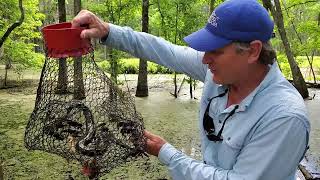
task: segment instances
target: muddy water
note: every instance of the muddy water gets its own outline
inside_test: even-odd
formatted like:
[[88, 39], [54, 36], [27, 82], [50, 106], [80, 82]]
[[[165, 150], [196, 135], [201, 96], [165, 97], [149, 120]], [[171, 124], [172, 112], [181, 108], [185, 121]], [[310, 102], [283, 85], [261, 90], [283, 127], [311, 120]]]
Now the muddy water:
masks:
[[[153, 89], [149, 94], [149, 97], [143, 98], [135, 98], [137, 111], [141, 113], [144, 119], [145, 126], [147, 130], [164, 138], [170, 143], [188, 155], [196, 159], [201, 159], [199, 134], [198, 133], [198, 110], [199, 100], [190, 99], [190, 96], [181, 94], [182, 96], [176, 99], [167, 91], [158, 91]], [[150, 159], [140, 159], [136, 161], [130, 162], [121, 167], [115, 169], [100, 179], [135, 179], [158, 180], [171, 179], [170, 175], [166, 167], [160, 163], [158, 159], [150, 156]]]
[[[320, 90], [313, 89], [309, 89], [309, 91], [311, 98], [314, 94], [314, 99], [305, 101], [306, 104], [309, 112], [311, 128], [310, 139], [310, 148], [308, 152], [307, 153], [306, 159], [309, 163], [310, 164], [309, 171], [319, 173], [320, 171]], [[320, 174], [315, 175], [320, 178]]]
[[[167, 92], [159, 91], [157, 92], [151, 92], [148, 98], [136, 98], [136, 103], [138, 111], [142, 113], [145, 123], [147, 129], [163, 137], [179, 149], [189, 155], [197, 159], [201, 159], [198, 129], [198, 117], [199, 101], [201, 92], [196, 92], [198, 100], [190, 99], [188, 92], [183, 92], [180, 97], [176, 99]], [[309, 111], [311, 127], [310, 142], [310, 148], [307, 153], [304, 163], [307, 162], [308, 166], [307, 169], [311, 172], [317, 173], [320, 169], [320, 90], [310, 89], [310, 95], [317, 94], [313, 100], [306, 100], [305, 102]], [[315, 174], [313, 175], [317, 176], [319, 175]]]
[[136, 98], [137, 110], [143, 115], [146, 129], [152, 132], [161, 136], [174, 145], [182, 151], [191, 156], [197, 159], [201, 158], [200, 149], [199, 137], [198, 130], [198, 117], [199, 101], [190, 99], [188, 96], [183, 96], [176, 99], [171, 95], [167, 92], [151, 92], [148, 98]]

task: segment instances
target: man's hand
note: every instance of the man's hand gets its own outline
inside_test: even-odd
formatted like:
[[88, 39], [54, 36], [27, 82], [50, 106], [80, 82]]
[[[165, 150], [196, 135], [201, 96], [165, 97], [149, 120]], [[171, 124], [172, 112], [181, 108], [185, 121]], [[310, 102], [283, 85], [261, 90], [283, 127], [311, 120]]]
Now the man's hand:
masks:
[[158, 156], [159, 152], [161, 148], [166, 142], [164, 139], [159, 136], [153, 134], [145, 130], [144, 133], [144, 134], [147, 139], [147, 153], [155, 156]]
[[82, 39], [83, 38], [89, 38], [87, 39], [94, 38], [101, 38], [105, 36], [109, 33], [109, 27], [108, 23], [105, 22], [98, 18], [96, 15], [89, 11], [85, 10], [81, 10], [78, 14], [72, 21], [72, 27], [88, 26], [88, 29], [83, 30], [80, 35]]

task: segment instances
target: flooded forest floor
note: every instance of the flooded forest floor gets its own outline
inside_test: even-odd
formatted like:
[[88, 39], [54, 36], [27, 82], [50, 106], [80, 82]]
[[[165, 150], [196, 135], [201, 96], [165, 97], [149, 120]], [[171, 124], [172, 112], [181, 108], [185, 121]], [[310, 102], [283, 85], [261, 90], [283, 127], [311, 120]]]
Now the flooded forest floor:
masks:
[[[75, 180], [88, 179], [80, 173], [80, 165], [75, 162], [67, 163], [62, 157], [39, 151], [27, 151], [23, 141], [25, 128], [30, 115], [33, 109], [36, 95], [37, 81], [22, 82], [21, 86], [7, 89], [0, 89], [0, 162], [2, 166], [4, 174], [4, 179], [33, 180], [33, 179], [46, 180], [59, 180], [68, 179], [69, 171]], [[173, 75], [153, 75], [148, 78], [149, 90], [149, 96], [144, 98], [135, 98], [136, 108], [143, 116], [146, 129], [165, 138], [168, 142], [195, 159], [201, 159], [199, 135], [198, 134], [198, 117], [199, 101], [201, 97], [202, 84], [198, 83], [194, 92], [194, 98], [191, 99], [189, 93], [189, 84], [185, 83], [177, 98], [170, 94], [174, 92]], [[161, 164], [156, 157], [149, 157], [126, 163], [100, 178], [101, 179], [163, 179], [171, 179], [166, 167]], [[311, 89], [310, 92], [316, 94], [315, 99], [305, 101], [310, 111], [312, 128], [310, 143], [310, 149], [308, 153], [307, 160], [315, 164], [311, 167], [320, 169], [319, 165], [320, 159], [320, 90]], [[120, 76], [119, 79], [122, 85], [124, 91], [129, 91], [134, 96], [137, 79], [136, 75], [127, 75], [125, 78]], [[178, 88], [182, 81], [183, 75], [179, 75]]]

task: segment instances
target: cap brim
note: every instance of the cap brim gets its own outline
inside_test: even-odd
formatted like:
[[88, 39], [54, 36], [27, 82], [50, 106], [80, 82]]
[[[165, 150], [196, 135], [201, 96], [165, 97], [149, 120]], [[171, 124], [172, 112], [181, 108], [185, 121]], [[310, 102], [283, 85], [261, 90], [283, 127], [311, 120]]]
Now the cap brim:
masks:
[[184, 40], [190, 47], [196, 50], [201, 51], [210, 51], [218, 49], [223, 47], [227, 45], [233, 41], [217, 36], [213, 35], [212, 33], [207, 30], [208, 29], [203, 28], [185, 37]]

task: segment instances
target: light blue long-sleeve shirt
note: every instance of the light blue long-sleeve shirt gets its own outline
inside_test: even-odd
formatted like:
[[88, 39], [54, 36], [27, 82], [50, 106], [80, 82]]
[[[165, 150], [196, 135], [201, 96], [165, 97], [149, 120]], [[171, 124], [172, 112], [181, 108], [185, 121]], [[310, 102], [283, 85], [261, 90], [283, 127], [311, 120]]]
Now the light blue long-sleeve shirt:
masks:
[[[203, 130], [203, 115], [208, 103], [208, 99], [224, 92], [227, 87], [216, 84], [212, 81], [213, 74], [208, 70], [207, 65], [202, 64], [203, 53], [187, 47], [175, 45], [161, 38], [148, 34], [134, 31], [130, 28], [110, 24], [110, 32], [107, 40], [103, 43], [114, 48], [128, 52], [137, 57], [148, 59], [157, 63], [186, 74], [205, 83], [201, 100], [199, 122], [203, 161], [192, 159], [168, 143], [161, 148], [159, 155], [159, 160], [168, 167], [173, 179], [187, 179], [198, 180], [202, 179], [223, 180], [294, 180], [297, 167], [307, 148], [310, 128], [307, 112], [303, 99], [294, 87], [283, 77], [276, 63], [270, 67], [269, 72], [259, 86], [244, 99], [240, 104], [234, 115], [228, 119], [222, 134], [223, 142], [213, 142], [208, 140]], [[221, 129], [223, 120], [232, 110], [235, 104], [225, 109], [228, 95], [214, 99], [211, 103], [209, 113], [217, 130]]]

